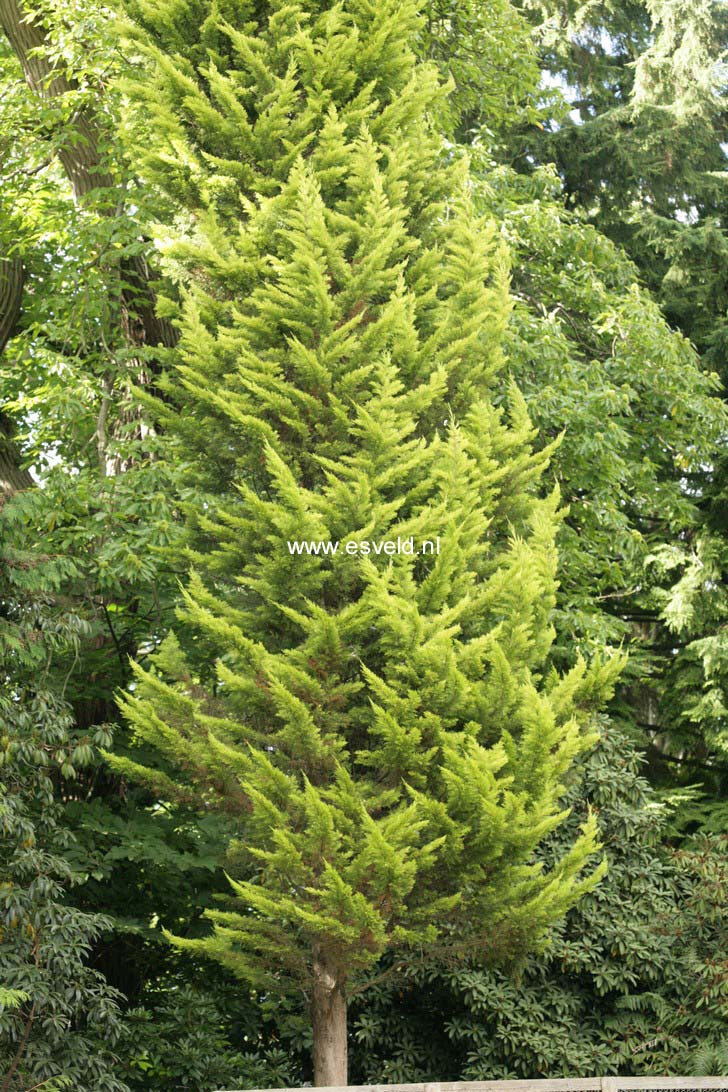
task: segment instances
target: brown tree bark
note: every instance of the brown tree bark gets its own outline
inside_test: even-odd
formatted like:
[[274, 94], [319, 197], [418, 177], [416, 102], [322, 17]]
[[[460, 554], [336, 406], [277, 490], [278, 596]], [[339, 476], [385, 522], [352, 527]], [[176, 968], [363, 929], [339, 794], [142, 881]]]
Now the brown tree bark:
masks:
[[0, 505], [5, 497], [9, 497], [16, 493], [33, 487], [35, 483], [28, 470], [20, 468], [21, 455], [12, 439], [12, 427], [7, 417], [0, 412]]
[[0, 257], [0, 354], [7, 342], [13, 334], [20, 311], [24, 279], [24, 272], [22, 262], [19, 258], [8, 259]]
[[320, 948], [314, 951], [312, 1006], [314, 1082], [315, 1087], [339, 1086], [344, 1088], [348, 1083], [347, 1004], [345, 988], [346, 982], [344, 973]]
[[[20, 311], [24, 277], [22, 262], [17, 258], [10, 259], [0, 258], [0, 354], [14, 332]], [[0, 499], [33, 486], [33, 480], [28, 471], [20, 468], [20, 454], [12, 440], [12, 424], [8, 418], [0, 412]]]
[[[20, 62], [29, 88], [43, 99], [49, 101], [73, 92], [75, 88], [65, 75], [52, 66], [44, 50], [46, 39], [42, 26], [27, 19], [17, 0], [0, 0], [0, 24]], [[75, 113], [58, 153], [72, 187], [75, 200], [80, 201], [92, 190], [102, 187], [113, 187], [113, 175], [102, 166], [99, 149], [100, 133], [95, 120], [86, 108]]]

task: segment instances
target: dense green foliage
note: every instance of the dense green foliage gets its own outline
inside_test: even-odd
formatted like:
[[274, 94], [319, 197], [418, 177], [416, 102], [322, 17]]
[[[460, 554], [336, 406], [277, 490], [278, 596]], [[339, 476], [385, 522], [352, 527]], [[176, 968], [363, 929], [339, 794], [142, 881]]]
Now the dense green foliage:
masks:
[[[219, 958], [244, 979], [280, 993], [292, 987], [311, 991], [317, 1082], [336, 1083], [347, 1075], [315, 1051], [327, 1034], [325, 1007], [361, 988], [360, 974], [388, 953], [412, 963], [422, 945], [513, 955], [534, 941], [596, 880], [578, 876], [595, 848], [593, 820], [548, 871], [531, 861], [534, 847], [561, 819], [562, 775], [586, 741], [579, 729], [615, 674], [613, 665], [588, 671], [580, 660], [564, 677], [542, 675], [553, 632], [555, 498], [540, 499], [535, 487], [544, 458], [530, 454], [530, 425], [515, 393], [503, 413], [491, 400], [508, 309], [502, 252], [492, 225], [475, 217], [460, 162], [447, 166], [425, 114], [439, 94], [431, 67], [416, 64], [407, 46], [417, 22], [405, 5], [351, 5], [347, 13], [289, 5], [248, 35], [210, 17], [204, 28], [216, 51], [214, 68], [154, 51], [157, 75], [144, 100], [161, 139], [144, 164], [198, 218], [195, 231], [168, 250], [189, 276], [179, 323], [185, 435], [225, 449], [239, 496], [208, 504], [195, 518], [203, 538], [193, 555], [206, 580], [192, 575], [181, 615], [218, 656], [213, 684], [210, 665], [189, 663], [177, 638], [169, 637], [122, 707], [138, 736], [161, 752], [154, 768], [111, 757], [116, 770], [141, 777], [158, 793], [241, 816], [232, 909], [207, 911], [216, 928], [210, 939], [176, 942]], [[338, 555], [291, 557], [291, 542], [303, 539], [339, 543]], [[411, 553], [377, 559], [375, 542], [411, 541]], [[194, 178], [168, 177], [171, 148]], [[166, 406], [162, 418], [168, 431], [181, 428]], [[177, 402], [174, 373], [170, 372], [165, 391]]]
[[[634, 624], [655, 615], [665, 590], [652, 563], [654, 554], [695, 528], [699, 508], [684, 482], [711, 460], [728, 424], [724, 408], [716, 396], [718, 377], [701, 372], [695, 351], [685, 337], [673, 331], [638, 279], [637, 271], [622, 252], [581, 217], [565, 210], [559, 179], [548, 169], [525, 176], [491, 163], [474, 160], [479, 177], [479, 205], [500, 221], [511, 254], [514, 309], [506, 340], [509, 365], [544, 441], [561, 437], [551, 465], [569, 511], [559, 537], [561, 588], [556, 624], [564, 653], [607, 640], [614, 643], [632, 638]], [[642, 666], [637, 649], [633, 649], [633, 662]]]
[[[439, 563], [442, 603], [455, 604], [469, 572], [491, 582], [508, 573], [490, 609], [529, 620], [531, 636], [509, 628], [505, 660], [523, 688], [524, 649], [538, 690], [546, 666], [562, 674], [605, 648], [626, 647], [631, 655], [597, 751], [580, 757], [567, 794], [574, 811], [531, 860], [554, 864], [594, 806], [611, 871], [568, 915], [545, 951], [496, 969], [464, 951], [404, 969], [387, 956], [361, 975], [352, 1010], [351, 1079], [372, 1081], [629, 1072], [726, 1072], [726, 563], [725, 411], [714, 372], [725, 382], [724, 5], [636, 0], [429, 3], [391, 39], [373, 32], [378, 14], [366, 4], [312, 4], [299, 32], [291, 23], [296, 4], [125, 3], [123, 28], [96, 4], [32, 3], [36, 62], [13, 33], [13, 0], [0, 0], [2, 113], [0, 124], [0, 489], [18, 493], [4, 505], [0, 609], [4, 670], [1, 867], [7, 921], [0, 944], [0, 1087], [29, 1028], [9, 1089], [25, 1090], [50, 1071], [85, 1090], [280, 1086], [310, 1080], [310, 1030], [300, 994], [282, 1002], [215, 964], [174, 949], [160, 930], [195, 943], [209, 931], [203, 914], [229, 895], [224, 863], [252, 904], [260, 867], [238, 783], [195, 722], [196, 759], [180, 772], [178, 738], [163, 761], [119, 720], [114, 691], [140, 696], [127, 657], [136, 657], [184, 735], [192, 703], [220, 737], [241, 721], [278, 726], [278, 746], [296, 762], [302, 699], [346, 736], [335, 702], [356, 674], [348, 662], [330, 694], [316, 665], [330, 632], [307, 605], [321, 595], [330, 617], [367, 586], [372, 620], [391, 637], [378, 643], [355, 614], [343, 631], [375, 665], [408, 735], [394, 735], [395, 717], [380, 722], [410, 764], [424, 693], [442, 724], [459, 715], [448, 652], [466, 647], [459, 635], [424, 642], [412, 597], [426, 567], [395, 558], [393, 587], [380, 584], [383, 557], [357, 577], [362, 558], [288, 558], [272, 549], [273, 537], [343, 538], [353, 524], [352, 482], [372, 539], [445, 494], [426, 472], [457, 465], [440, 422], [459, 422], [460, 465], [480, 465], [446, 500], [461, 539], [456, 556]], [[475, 308], [481, 307], [483, 375], [447, 347], [457, 335], [477, 340]], [[484, 555], [465, 515], [479, 488], [493, 511]], [[555, 480], [566, 508], [536, 535], [532, 519]], [[436, 65], [451, 94], [440, 93], [434, 67], [414, 87], [404, 81], [410, 49]], [[413, 306], [455, 233], [440, 296]], [[256, 669], [229, 645], [252, 626], [265, 657]], [[148, 782], [111, 770], [96, 750], [112, 739], [118, 771], [155, 767]], [[309, 867], [310, 836], [296, 829], [287, 863]], [[644, 747], [662, 798], [639, 777], [635, 744]], [[354, 13], [371, 23], [352, 44], [336, 28]], [[474, 439], [472, 405], [477, 396], [495, 408]], [[467, 604], [468, 640], [488, 617]], [[268, 440], [293, 471], [293, 480], [263, 450]], [[346, 411], [351, 394], [367, 400], [367, 416]], [[33, 465], [43, 487], [34, 490], [18, 459]], [[406, 387], [386, 379], [385, 349]], [[479, 216], [495, 227], [479, 252]], [[518, 472], [487, 485], [498, 463]], [[178, 615], [180, 577], [192, 596]], [[221, 798], [214, 760], [232, 791]], [[44, 1040], [34, 1006], [52, 1021]], [[8, 922], [32, 917], [35, 935]], [[450, 376], [438, 392], [437, 358]]]
[[[563, 83], [572, 113], [534, 133], [529, 147], [535, 162], [555, 162], [567, 197], [597, 229], [625, 248], [668, 321], [688, 338], [702, 356], [704, 372], [717, 372], [725, 385], [726, 261], [726, 8], [714, 0], [685, 4], [662, 0], [647, 4], [564, 4], [548, 0], [527, 5], [550, 77]], [[726, 529], [725, 426], [706, 457], [684, 463], [682, 486], [695, 505], [696, 514], [654, 551], [650, 579], [664, 589], [651, 614], [647, 639], [659, 684], [642, 686], [642, 728], [665, 781], [702, 782], [709, 795], [720, 797], [726, 789], [726, 672], [725, 615]], [[701, 430], [699, 426], [684, 433], [692, 441]], [[714, 822], [725, 826], [725, 811]]]
[[54, 672], [58, 655], [73, 655], [84, 629], [82, 620], [56, 608], [37, 589], [39, 579], [52, 586], [52, 573], [36, 574], [35, 594], [29, 594], [27, 572], [35, 563], [11, 550], [3, 550], [0, 625], [0, 824], [0, 979], [4, 992], [0, 997], [0, 1065], [6, 1089], [15, 1092], [41, 1083], [50, 1090], [82, 1083], [91, 1092], [129, 1092], [117, 1075], [114, 1049], [122, 1029], [119, 1002], [124, 1000], [86, 960], [99, 934], [111, 928], [108, 918], [83, 912], [67, 902], [68, 890], [83, 879], [68, 863], [72, 840], [63, 823], [55, 790], [93, 760], [93, 744], [110, 742], [109, 734], [99, 727], [91, 739], [78, 733]]
[[380, 989], [355, 1020], [357, 1080], [405, 1080], [520, 1078], [545, 1073], [558, 1078], [600, 1074], [720, 1072], [724, 1070], [725, 991], [711, 955], [725, 943], [725, 839], [693, 846], [676, 857], [659, 850], [659, 836], [664, 820], [650, 785], [639, 775], [639, 757], [621, 732], [604, 724], [600, 746], [581, 762], [567, 801], [574, 807], [569, 822], [542, 850], [547, 861], [560, 852], [588, 804], [597, 809], [610, 870], [601, 885], [568, 914], [545, 954], [530, 958], [517, 976], [473, 965], [465, 970], [428, 968], [400, 978], [392, 987]]

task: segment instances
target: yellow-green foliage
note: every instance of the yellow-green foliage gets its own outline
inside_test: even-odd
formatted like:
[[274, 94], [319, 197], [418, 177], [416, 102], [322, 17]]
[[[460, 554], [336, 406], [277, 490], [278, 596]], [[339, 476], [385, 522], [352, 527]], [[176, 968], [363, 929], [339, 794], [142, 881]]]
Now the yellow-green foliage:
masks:
[[[465, 163], [450, 163], [427, 119], [440, 93], [430, 67], [416, 65], [409, 45], [417, 20], [413, 3], [341, 3], [323, 11], [298, 3], [279, 4], [257, 28], [238, 4], [238, 22], [211, 14], [199, 43], [159, 65], [150, 103], [164, 137], [148, 160], [172, 195], [188, 203], [188, 232], [169, 249], [179, 270], [188, 270], [179, 365], [165, 421], [210, 463], [199, 471], [225, 492], [191, 517], [197, 536], [181, 618], [198, 639], [188, 657], [172, 638], [122, 705], [136, 732], [179, 772], [179, 793], [196, 793], [200, 806], [237, 812], [244, 831], [233, 858], [231, 909], [211, 911], [212, 937], [175, 943], [208, 952], [250, 980], [280, 987], [307, 985], [317, 949], [345, 982], [389, 951], [404, 955], [422, 947], [514, 954], [543, 938], [550, 924], [601, 876], [593, 821], [548, 874], [534, 860], [534, 848], [565, 817], [559, 802], [573, 756], [590, 742], [588, 712], [612, 684], [617, 665], [591, 673], [580, 662], [567, 678], [542, 677], [553, 636], [558, 498], [538, 486], [549, 452], [532, 452], [533, 433], [521, 398], [500, 379], [502, 334], [509, 315], [507, 258], [496, 226], [474, 215]], [[347, 543], [413, 540], [413, 554], [347, 553]], [[291, 554], [290, 541], [339, 542], [337, 554]], [[217, 661], [214, 693], [195, 673], [202, 647]], [[423, 540], [439, 541], [439, 552], [422, 552]]]

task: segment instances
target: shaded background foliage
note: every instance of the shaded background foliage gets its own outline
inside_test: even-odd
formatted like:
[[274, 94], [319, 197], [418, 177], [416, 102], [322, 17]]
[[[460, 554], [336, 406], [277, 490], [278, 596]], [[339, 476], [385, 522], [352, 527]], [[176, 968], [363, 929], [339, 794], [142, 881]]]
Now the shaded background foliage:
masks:
[[[659, 845], [666, 815], [649, 784], [640, 773], [641, 758], [623, 731], [605, 722], [599, 747], [580, 763], [566, 802], [574, 808], [564, 831], [559, 831], [544, 850], [547, 859], [590, 804], [597, 809], [610, 871], [600, 886], [568, 914], [546, 953], [528, 958], [514, 975], [479, 967], [424, 969], [383, 990], [357, 1017], [355, 1033], [360, 1080], [371, 1081], [377, 1073], [388, 1081], [449, 1079], [486, 1080], [493, 1076], [512, 1079], [542, 1075], [572, 1077], [606, 1073], [715, 1072], [724, 1068], [725, 997], [713, 957], [725, 940], [725, 837], [703, 840], [676, 854]], [[713, 1043], [713, 1054], [700, 1057], [699, 1049]]]
[[[67, 1087], [78, 1081], [95, 1092], [127, 1092], [117, 1074], [115, 1048], [123, 1027], [120, 1006], [124, 999], [99, 972], [88, 966], [88, 957], [100, 935], [112, 927], [105, 915], [85, 913], [67, 900], [68, 891], [84, 879], [69, 861], [74, 841], [64, 821], [62, 803], [65, 788], [81, 768], [93, 764], [95, 745], [110, 742], [109, 732], [98, 726], [88, 733], [80, 729], [64, 696], [63, 660], [77, 653], [86, 629], [83, 618], [59, 606], [54, 595], [61, 574], [37, 556], [3, 547], [0, 551], [0, 676], [3, 685], [0, 707], [0, 965], [3, 989], [15, 994], [0, 999], [0, 1064], [5, 1088], [14, 1092], [44, 1080], [49, 1088]], [[5, 526], [4, 513], [0, 511], [0, 526]]]

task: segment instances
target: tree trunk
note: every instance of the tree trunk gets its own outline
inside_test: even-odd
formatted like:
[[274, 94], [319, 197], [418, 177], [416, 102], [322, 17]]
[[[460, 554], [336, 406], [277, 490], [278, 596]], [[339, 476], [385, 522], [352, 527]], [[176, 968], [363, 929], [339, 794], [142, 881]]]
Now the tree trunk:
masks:
[[18, 258], [8, 259], [0, 255], [0, 355], [7, 341], [13, 336], [20, 311], [24, 279], [24, 273], [22, 261]]
[[325, 954], [319, 949], [314, 950], [312, 1006], [314, 1081], [316, 1087], [336, 1086], [343, 1087], [348, 1085], [347, 1018], [347, 1005], [344, 973], [326, 958]]
[[[20, 310], [24, 277], [22, 262], [17, 258], [8, 259], [0, 256], [0, 355], [8, 340], [13, 336]], [[3, 498], [21, 490], [32, 488], [35, 483], [28, 471], [20, 468], [20, 454], [12, 440], [12, 422], [0, 411], [0, 504]]]
[[[94, 199], [98, 209], [108, 216], [120, 215], [118, 184], [125, 170], [101, 111], [91, 101], [80, 107], [63, 126], [57, 152], [71, 186], [75, 202], [82, 204]], [[155, 306], [154, 276], [143, 253], [124, 257], [116, 270], [109, 269], [109, 288], [118, 312], [118, 324], [124, 341], [133, 348], [173, 347], [179, 337], [169, 321], [157, 317]], [[67, 99], [77, 91], [76, 85], [55, 62], [42, 23], [29, 18], [25, 0], [0, 0], [0, 24], [22, 67], [28, 87], [45, 102]], [[110, 366], [106, 394], [98, 415], [97, 442], [101, 472], [112, 477], [126, 468], [116, 456], [108, 457], [107, 417], [110, 404], [120, 387], [124, 388], [132, 380], [154, 391], [154, 378], [160, 367], [145, 354], [137, 359], [130, 358], [123, 373]], [[7, 323], [8, 304], [4, 297], [10, 271], [15, 274], [17, 261], [0, 268], [0, 336]], [[135, 406], [127, 415], [119, 418], [117, 428], [127, 431], [130, 424], [137, 424], [143, 438], [145, 426]], [[13, 492], [18, 487], [7, 468], [13, 457], [6, 454], [3, 463], [2, 478], [5, 492]]]
[[[45, 32], [41, 23], [28, 20], [17, 0], [0, 0], [0, 23], [22, 66], [28, 86], [43, 99], [50, 101], [63, 97], [74, 90], [74, 86], [60, 69], [51, 63], [45, 52], [46, 42]], [[58, 154], [72, 186], [75, 201], [80, 201], [87, 193], [100, 187], [109, 188], [113, 186], [113, 177], [102, 165], [99, 144], [100, 132], [88, 108], [76, 112], [58, 149]]]
[[[58, 148], [58, 154], [72, 188], [74, 199], [78, 204], [92, 196], [96, 199], [107, 190], [107, 201], [102, 210], [108, 215], [117, 215], [119, 195], [115, 190], [122, 168], [119, 162], [119, 149], [112, 146], [112, 139], [91, 103], [74, 112], [66, 128]], [[22, 67], [28, 87], [43, 100], [51, 101], [71, 95], [78, 89], [50, 59], [47, 52], [49, 45], [42, 24], [28, 20], [19, 0], [0, 0], [0, 24]], [[143, 255], [135, 255], [123, 261], [124, 282], [121, 322], [125, 337], [132, 346], [175, 346], [178, 335], [168, 321], [157, 317], [155, 310], [155, 295], [150, 283], [154, 275]]]
[[6, 497], [10, 497], [17, 493], [34, 487], [35, 483], [29, 471], [20, 467], [21, 457], [16, 446], [4, 431], [4, 423], [8, 420], [0, 413], [0, 506]]

